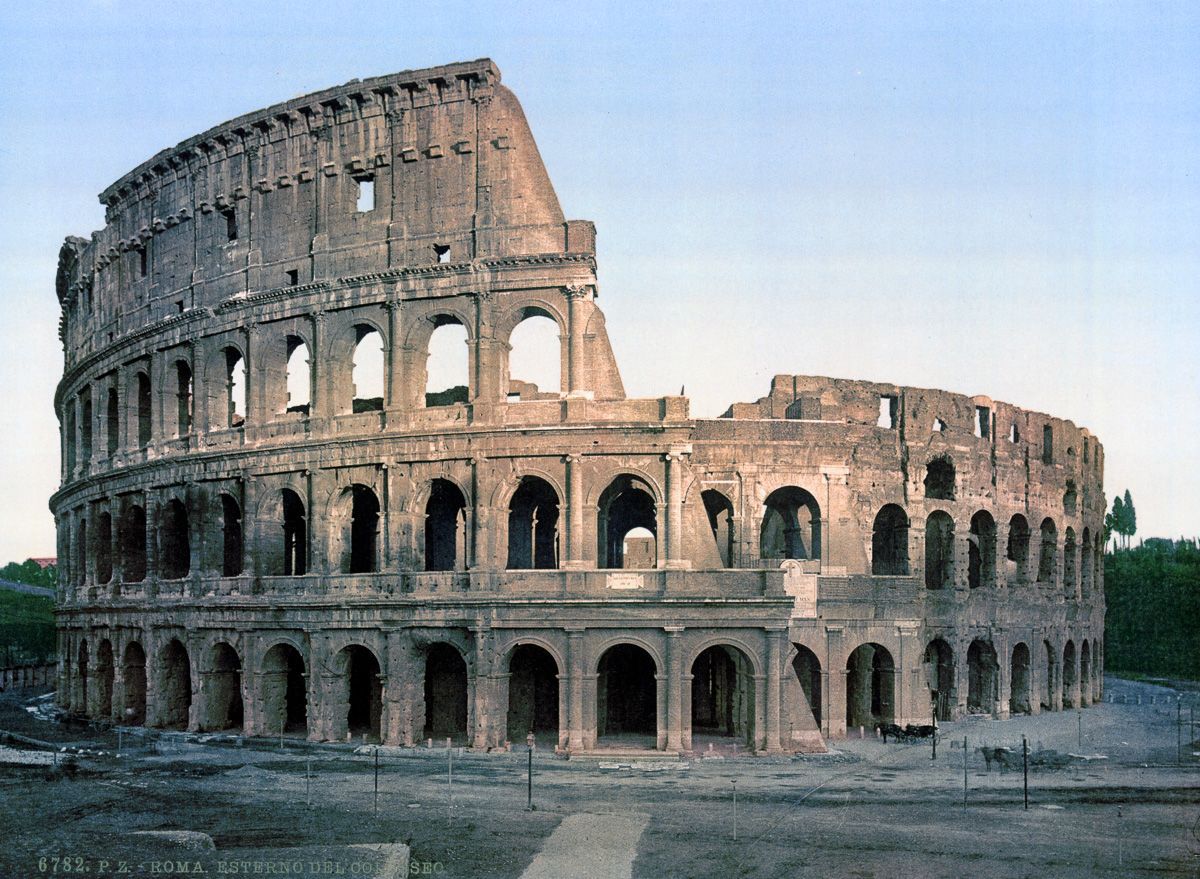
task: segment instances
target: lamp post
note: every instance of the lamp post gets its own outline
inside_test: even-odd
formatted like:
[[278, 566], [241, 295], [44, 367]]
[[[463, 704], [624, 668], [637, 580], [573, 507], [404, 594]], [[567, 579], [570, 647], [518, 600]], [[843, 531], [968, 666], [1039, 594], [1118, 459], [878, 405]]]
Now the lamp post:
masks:
[[530, 731], [526, 738], [528, 760], [527, 781], [527, 811], [533, 811], [532, 796], [532, 759], [534, 750], [536, 746], [536, 740], [533, 731]]

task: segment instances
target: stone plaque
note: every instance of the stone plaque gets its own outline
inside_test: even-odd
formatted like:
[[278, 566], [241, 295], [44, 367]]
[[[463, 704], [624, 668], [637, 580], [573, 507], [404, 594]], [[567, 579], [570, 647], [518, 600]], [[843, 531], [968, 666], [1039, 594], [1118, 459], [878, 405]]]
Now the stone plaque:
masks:
[[621, 573], [609, 573], [607, 576], [607, 588], [615, 590], [634, 590], [643, 588], [643, 575], [638, 573], [619, 572]]

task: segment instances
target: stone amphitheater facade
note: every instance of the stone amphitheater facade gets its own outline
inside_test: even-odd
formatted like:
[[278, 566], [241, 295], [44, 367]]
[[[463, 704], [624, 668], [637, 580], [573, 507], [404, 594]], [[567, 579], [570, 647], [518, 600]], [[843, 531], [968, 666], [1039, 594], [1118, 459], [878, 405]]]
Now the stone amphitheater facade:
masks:
[[[519, 104], [490, 60], [350, 82], [229, 121], [153, 157], [101, 193], [107, 225], [88, 239], [67, 238], [56, 275], [66, 367], [54, 401], [62, 428], [62, 485], [52, 498], [60, 563], [59, 701], [72, 712], [133, 725], [408, 744], [448, 738], [483, 750], [535, 736], [571, 753], [614, 745], [682, 752], [711, 745], [761, 753], [816, 748], [861, 726], [1084, 707], [1101, 695], [1103, 604], [1101, 554], [1103, 449], [1085, 428], [990, 399], [877, 383], [780, 374], [765, 397], [712, 419], [691, 418], [686, 397], [626, 398], [597, 300], [594, 226], [565, 219]], [[554, 320], [560, 336], [561, 389], [542, 389], [509, 373], [513, 329], [530, 317]], [[446, 326], [467, 336], [464, 385], [439, 392], [426, 386], [430, 339]], [[359, 390], [359, 354], [382, 348], [378, 395]]]

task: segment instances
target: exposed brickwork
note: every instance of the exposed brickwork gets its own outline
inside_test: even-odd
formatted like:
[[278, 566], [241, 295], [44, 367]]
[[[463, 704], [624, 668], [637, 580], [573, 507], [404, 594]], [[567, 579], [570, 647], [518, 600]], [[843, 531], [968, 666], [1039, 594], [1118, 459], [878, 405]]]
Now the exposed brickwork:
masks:
[[[63, 485], [51, 501], [60, 536], [60, 701], [83, 713], [136, 723], [339, 740], [360, 734], [397, 744], [450, 735], [482, 749], [537, 731], [573, 752], [610, 742], [679, 750], [708, 736], [755, 751], [812, 748], [858, 724], [926, 722], [933, 683], [943, 716], [1085, 705], [1101, 693], [1103, 450], [1086, 429], [977, 396], [802, 376], [776, 376], [769, 396], [710, 420], [690, 419], [686, 398], [627, 399], [596, 301], [595, 229], [564, 218], [519, 105], [489, 60], [353, 82], [233, 120], [157, 155], [105, 190], [106, 228], [63, 244], [58, 275], [66, 365], [55, 401], [63, 429]], [[509, 375], [512, 330], [532, 316], [549, 317], [560, 329], [561, 392]], [[426, 366], [431, 335], [445, 324], [464, 327], [470, 354], [463, 391], [428, 392]], [[375, 397], [356, 385], [355, 352], [367, 337], [383, 344], [383, 390]], [[304, 397], [289, 394], [289, 375], [304, 366]]]

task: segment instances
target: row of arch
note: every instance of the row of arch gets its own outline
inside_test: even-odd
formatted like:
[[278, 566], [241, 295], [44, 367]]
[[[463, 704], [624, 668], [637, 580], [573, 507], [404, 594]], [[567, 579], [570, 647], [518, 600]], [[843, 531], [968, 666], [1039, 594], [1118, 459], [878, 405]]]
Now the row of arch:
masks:
[[[1051, 517], [1044, 518], [1038, 529], [1036, 568], [1031, 567], [1030, 547], [1032, 536], [1028, 520], [1020, 513], [1009, 519], [1003, 557], [1009, 568], [1008, 585], [1021, 585], [1033, 581], [1042, 584], [1054, 584], [1057, 579], [1061, 556], [1062, 582], [1064, 591], [1073, 596], [1079, 588], [1086, 596], [1101, 580], [1102, 558], [1102, 537], [1085, 526], [1078, 540], [1073, 527], [1067, 527], [1060, 551], [1057, 526]], [[876, 515], [872, 528], [871, 572], [876, 575], [906, 576], [911, 574], [909, 559], [909, 519], [903, 508], [895, 504], [886, 504]], [[930, 589], [952, 588], [956, 581], [956, 567], [959, 563], [954, 520], [945, 510], [935, 510], [927, 516], [924, 527], [924, 583]], [[979, 510], [971, 518], [967, 532], [967, 585], [972, 589], [997, 586], [998, 582], [998, 528], [989, 511]]]
[[[367, 646], [352, 643], [335, 654], [330, 668], [315, 672], [297, 645], [285, 639], [268, 647], [256, 669], [247, 670], [235, 646], [224, 640], [210, 645], [198, 663], [178, 637], [166, 641], [148, 666], [146, 653], [138, 641], [128, 641], [121, 656], [119, 674], [111, 640], [101, 637], [93, 651], [83, 639], [66, 669], [72, 711], [125, 724], [205, 731], [237, 731], [251, 734], [314, 736], [316, 727], [311, 678], [315, 674], [333, 689], [321, 697], [331, 703], [333, 714], [322, 738], [384, 740], [385, 681], [378, 656]], [[605, 650], [596, 664], [596, 742], [653, 747], [657, 738], [659, 669], [653, 656], [637, 643], [618, 643]], [[738, 749], [756, 747], [755, 666], [750, 658], [734, 644], [713, 644], [701, 650], [691, 664], [691, 716], [693, 736], [730, 740]], [[504, 664], [508, 688], [504, 724], [507, 741], [522, 741], [529, 733], [561, 743], [565, 740], [560, 687], [566, 676], [552, 652], [535, 643], [519, 643], [510, 650]], [[424, 648], [420, 689], [422, 701], [410, 739], [468, 739], [469, 683], [467, 660], [455, 643], [437, 641]]]
[[[63, 405], [64, 468], [68, 477], [100, 451], [110, 458], [125, 449], [145, 448], [154, 440], [240, 427], [250, 421], [270, 421], [319, 413], [328, 416], [381, 410], [388, 406], [407, 408], [435, 407], [468, 402], [474, 395], [471, 319], [457, 313], [433, 314], [417, 323], [401, 344], [408, 371], [419, 372], [420, 392], [391, 383], [387, 325], [363, 316], [352, 320], [319, 347], [326, 351], [319, 364], [313, 357], [315, 330], [292, 320], [272, 340], [251, 342], [242, 337], [220, 337], [209, 346], [167, 357], [163, 379], [156, 381], [151, 363], [135, 364], [120, 381], [114, 373], [76, 391]], [[498, 398], [519, 399], [517, 387], [537, 386], [538, 392], [557, 396], [562, 388], [563, 319], [548, 302], [518, 307], [495, 347], [503, 354]], [[104, 407], [97, 412], [92, 394], [100, 394]], [[156, 421], [156, 400], [162, 400]]]

